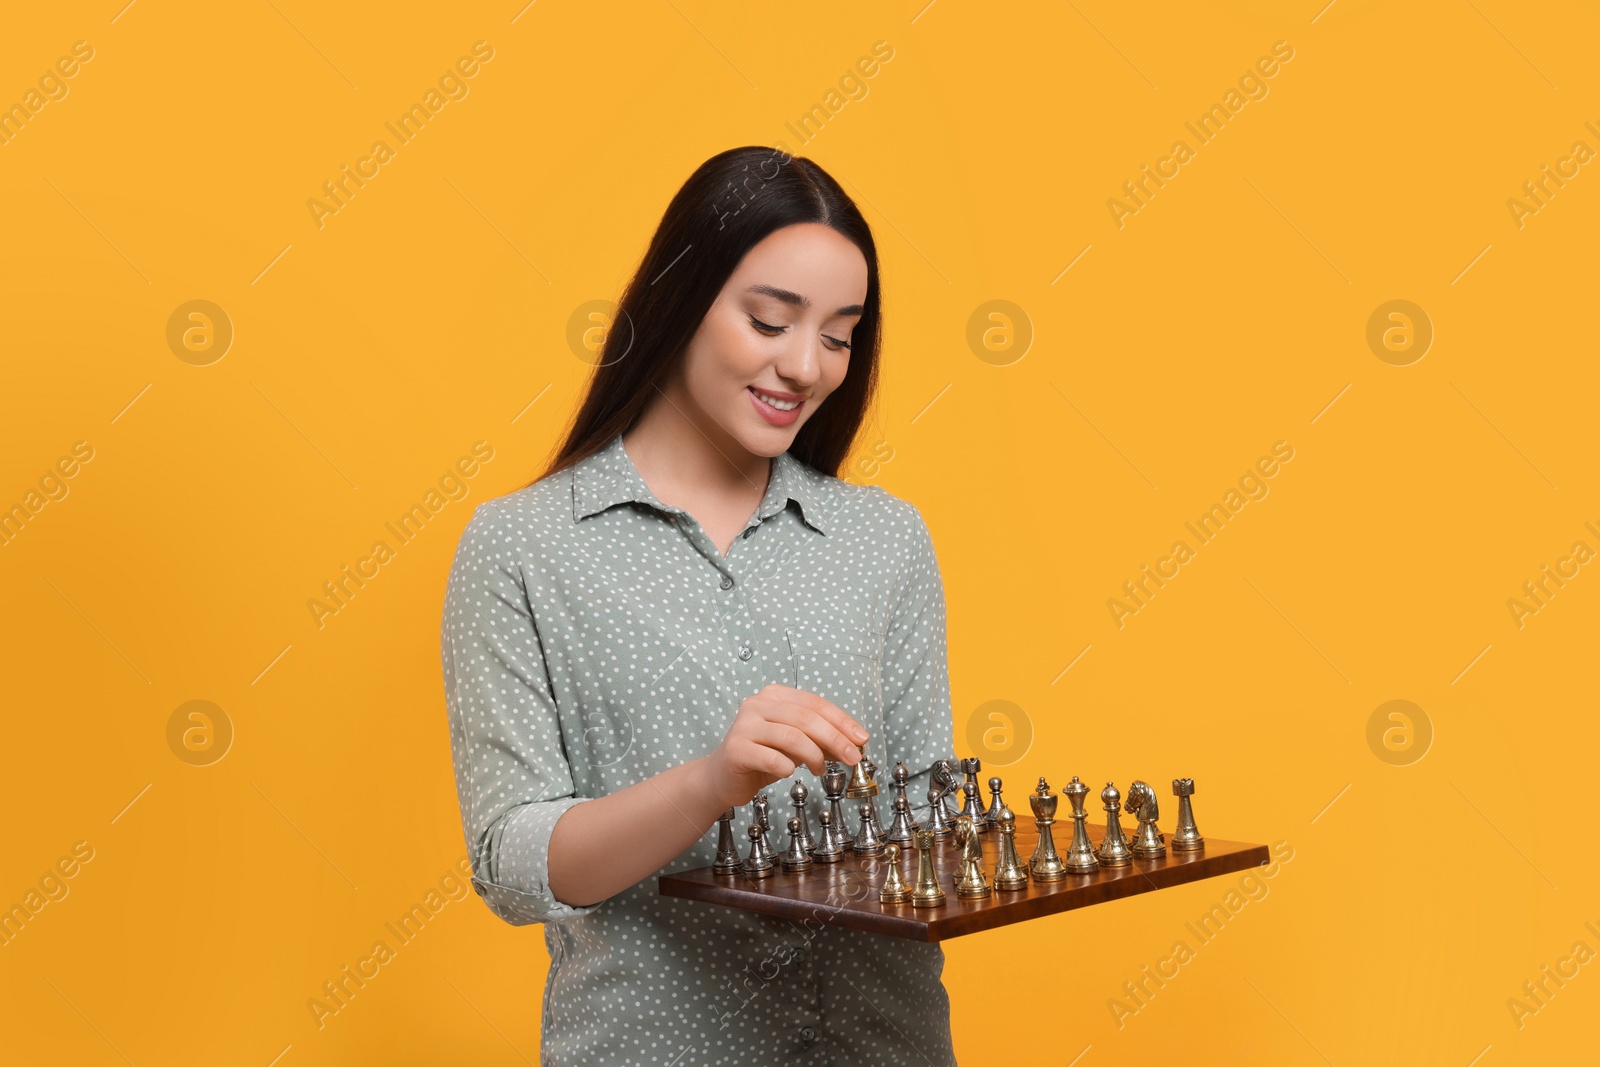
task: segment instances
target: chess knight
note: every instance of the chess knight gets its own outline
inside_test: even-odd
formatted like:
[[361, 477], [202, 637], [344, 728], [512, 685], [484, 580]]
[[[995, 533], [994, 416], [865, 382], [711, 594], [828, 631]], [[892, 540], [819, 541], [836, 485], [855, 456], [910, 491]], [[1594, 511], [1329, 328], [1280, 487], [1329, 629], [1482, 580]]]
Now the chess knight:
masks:
[[954, 840], [959, 849], [959, 866], [954, 880], [958, 898], [979, 898], [991, 896], [992, 888], [982, 868], [983, 852], [978, 830], [971, 816], [963, 814], [955, 819]]

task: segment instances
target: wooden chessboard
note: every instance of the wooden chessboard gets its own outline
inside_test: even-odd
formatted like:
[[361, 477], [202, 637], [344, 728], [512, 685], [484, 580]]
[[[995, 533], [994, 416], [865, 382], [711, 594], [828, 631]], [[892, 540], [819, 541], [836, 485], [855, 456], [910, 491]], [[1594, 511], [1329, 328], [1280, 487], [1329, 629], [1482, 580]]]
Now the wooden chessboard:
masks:
[[[1071, 876], [1050, 884], [1031, 881], [1024, 890], [994, 891], [987, 899], [963, 900], [956, 896], [953, 879], [960, 852], [950, 837], [937, 842], [935, 863], [946, 903], [932, 908], [880, 903], [877, 896], [886, 872], [887, 856], [867, 857], [851, 853], [835, 864], [816, 864], [806, 872], [784, 872], [780, 863], [769, 877], [757, 879], [744, 874], [720, 875], [705, 867], [659, 877], [658, 892], [664, 896], [715, 903], [791, 920], [811, 918], [839, 926], [932, 943], [988, 929], [1256, 867], [1269, 861], [1268, 846], [1207, 838], [1202, 852], [1173, 853], [1156, 860], [1134, 859], [1130, 867]], [[1037, 831], [1032, 822], [1019, 820], [1014, 837], [1018, 858], [1026, 866], [1037, 842]], [[982, 834], [985, 874], [992, 884], [1000, 833], [993, 829]], [[906, 847], [900, 857], [902, 877], [914, 886], [917, 867], [916, 850]], [[1070, 818], [1053, 826], [1058, 852], [1064, 855], [1071, 838]], [[1088, 834], [1097, 845], [1104, 827], [1089, 825]]]

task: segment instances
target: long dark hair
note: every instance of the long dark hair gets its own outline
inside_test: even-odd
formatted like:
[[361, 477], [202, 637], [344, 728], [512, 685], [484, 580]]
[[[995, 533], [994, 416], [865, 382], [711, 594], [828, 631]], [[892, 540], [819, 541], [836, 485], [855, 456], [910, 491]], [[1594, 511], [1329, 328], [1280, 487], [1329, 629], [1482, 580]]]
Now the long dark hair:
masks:
[[878, 263], [872, 234], [860, 211], [834, 178], [812, 161], [766, 147], [748, 146], [723, 151], [702, 163], [671, 200], [639, 266], [626, 287], [579, 409], [539, 481], [593, 454], [634, 425], [666, 377], [673, 372], [717, 295], [748, 250], [774, 231], [799, 222], [827, 225], [857, 245], [866, 260], [869, 281], [863, 312], [851, 336], [851, 353], [846, 377], [797, 433], [788, 453], [817, 470], [836, 477], [865, 418], [876, 389], [881, 331]]

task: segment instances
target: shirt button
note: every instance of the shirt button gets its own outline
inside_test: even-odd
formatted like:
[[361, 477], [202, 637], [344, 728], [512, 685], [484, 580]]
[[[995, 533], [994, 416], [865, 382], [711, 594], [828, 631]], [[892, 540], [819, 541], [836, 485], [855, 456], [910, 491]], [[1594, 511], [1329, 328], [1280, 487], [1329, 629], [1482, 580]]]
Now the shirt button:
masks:
[[748, 661], [753, 654], [753, 650], [748, 646], [741, 646], [738, 652], [739, 658], [742, 660]]
[[721, 588], [725, 590], [730, 589], [734, 584], [734, 580], [731, 576], [724, 575], [721, 580]]
[[805, 1043], [810, 1043], [816, 1040], [817, 1035], [815, 1030], [808, 1026], [801, 1029], [800, 1035]]

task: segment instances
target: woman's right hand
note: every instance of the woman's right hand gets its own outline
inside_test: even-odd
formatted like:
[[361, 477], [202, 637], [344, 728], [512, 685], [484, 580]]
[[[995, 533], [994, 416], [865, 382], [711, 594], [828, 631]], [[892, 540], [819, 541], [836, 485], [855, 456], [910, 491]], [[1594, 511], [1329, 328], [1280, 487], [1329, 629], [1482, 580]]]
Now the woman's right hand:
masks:
[[852, 766], [861, 759], [859, 747], [870, 736], [860, 723], [834, 704], [816, 694], [780, 684], [770, 684], [742, 702], [725, 737], [706, 760], [711, 784], [723, 809], [748, 803], [758, 791], [790, 775], [803, 763], [818, 777], [825, 773], [824, 760], [833, 759]]

